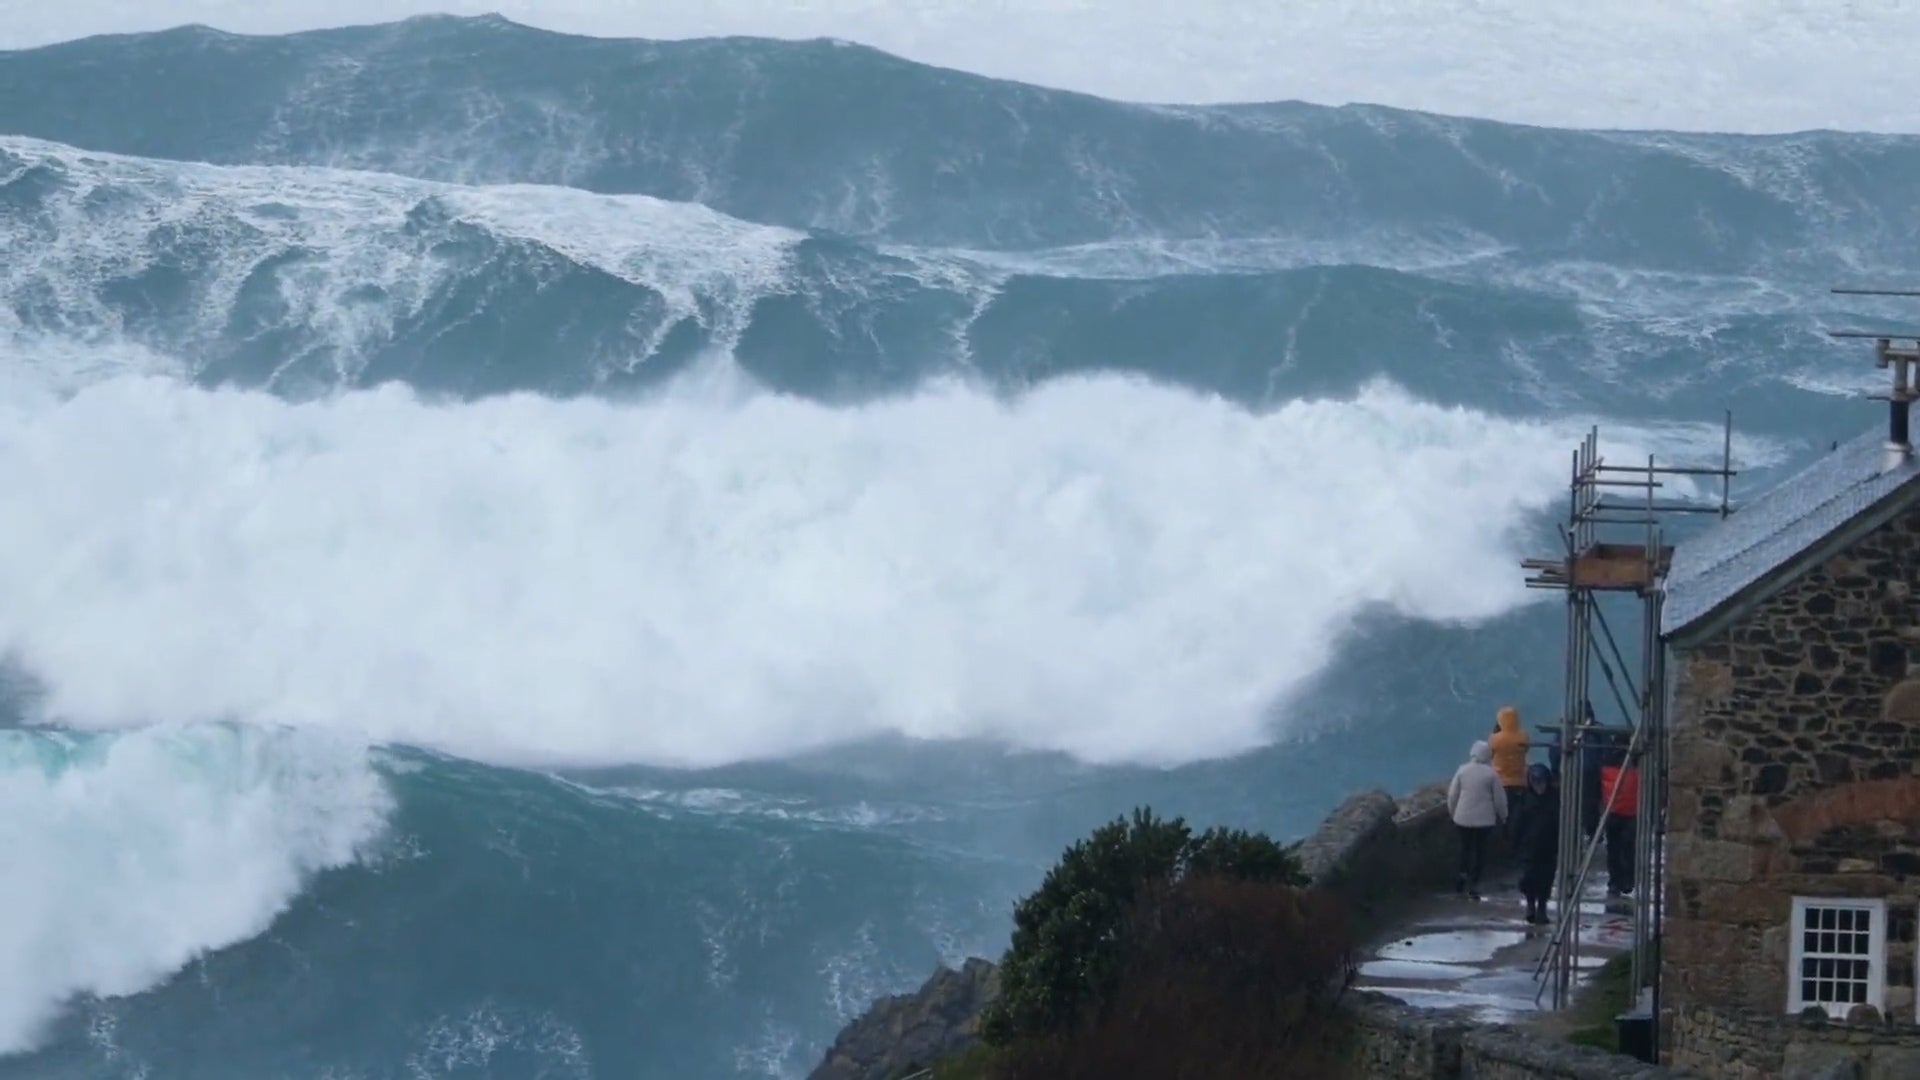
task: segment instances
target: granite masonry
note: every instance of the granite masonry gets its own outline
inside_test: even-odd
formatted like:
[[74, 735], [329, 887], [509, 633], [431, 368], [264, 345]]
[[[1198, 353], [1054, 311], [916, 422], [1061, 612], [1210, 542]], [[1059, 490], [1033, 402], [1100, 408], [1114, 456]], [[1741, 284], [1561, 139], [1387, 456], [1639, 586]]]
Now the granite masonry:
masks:
[[1548, 1040], [1509, 1026], [1476, 1024], [1457, 1012], [1417, 1009], [1380, 994], [1350, 994], [1343, 1006], [1356, 1031], [1350, 1079], [1405, 1078], [1412, 1080], [1677, 1080], [1689, 1074], [1588, 1047]]
[[[1920, 508], [1907, 507], [1809, 546], [1804, 558], [1753, 584], [1713, 616], [1669, 636], [1673, 676], [1669, 785], [1667, 921], [1661, 947], [1663, 1011], [1671, 1063], [1732, 1080], [1780, 1076], [1920, 1077], [1920, 1025], [1916, 1024], [1915, 967], [1916, 910], [1920, 908]], [[1795, 1015], [1808, 1000], [1822, 1015], [1806, 1022]]]
[[1696, 1006], [1680, 1010], [1674, 1019], [1675, 1029], [1687, 1032], [1698, 1071], [1720, 1080], [1759, 1080], [1780, 1077], [1790, 1080], [1908, 1080], [1920, 1076], [1920, 1032], [1910, 1028], [1890, 1029], [1874, 1024], [1831, 1023], [1816, 1017], [1792, 1018]]

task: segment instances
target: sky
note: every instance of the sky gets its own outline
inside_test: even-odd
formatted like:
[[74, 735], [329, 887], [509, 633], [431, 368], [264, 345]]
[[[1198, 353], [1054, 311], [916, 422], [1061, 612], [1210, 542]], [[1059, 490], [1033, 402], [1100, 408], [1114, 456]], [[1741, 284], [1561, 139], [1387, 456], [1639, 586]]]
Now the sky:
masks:
[[195, 21], [242, 33], [274, 33], [332, 25], [379, 22], [425, 12], [476, 14], [492, 11], [533, 26], [594, 35], [674, 38], [723, 34], [844, 38], [933, 64], [1135, 101], [1195, 102], [1295, 99], [1334, 105], [1357, 101], [1555, 126], [1768, 132], [1820, 128], [1920, 133], [1920, 97], [1908, 84], [1914, 64], [1908, 43], [1920, 37], [1920, 0], [56, 0], [0, 0], [0, 47], [18, 48], [98, 33], [149, 30]]

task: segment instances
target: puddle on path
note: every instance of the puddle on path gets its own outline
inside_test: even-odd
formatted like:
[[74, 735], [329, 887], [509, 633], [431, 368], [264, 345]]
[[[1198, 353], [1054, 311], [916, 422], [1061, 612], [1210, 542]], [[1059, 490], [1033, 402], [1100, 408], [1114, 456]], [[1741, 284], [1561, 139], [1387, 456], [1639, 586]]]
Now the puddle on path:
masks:
[[1376, 951], [1378, 958], [1385, 960], [1406, 960], [1456, 964], [1479, 964], [1492, 960], [1498, 951], [1524, 942], [1527, 936], [1524, 932], [1478, 928], [1417, 935], [1392, 942]]

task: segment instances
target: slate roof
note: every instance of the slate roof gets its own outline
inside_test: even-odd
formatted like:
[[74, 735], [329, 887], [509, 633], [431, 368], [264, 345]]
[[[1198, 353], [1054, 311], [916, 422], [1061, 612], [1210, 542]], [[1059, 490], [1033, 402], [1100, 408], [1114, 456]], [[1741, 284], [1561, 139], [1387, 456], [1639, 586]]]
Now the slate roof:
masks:
[[1907, 487], [1920, 473], [1920, 456], [1910, 455], [1895, 464], [1882, 426], [1839, 446], [1702, 533], [1677, 544], [1666, 579], [1661, 633], [1668, 636], [1706, 617], [1770, 574], [1903, 488], [1909, 496], [1920, 494], [1920, 485]]

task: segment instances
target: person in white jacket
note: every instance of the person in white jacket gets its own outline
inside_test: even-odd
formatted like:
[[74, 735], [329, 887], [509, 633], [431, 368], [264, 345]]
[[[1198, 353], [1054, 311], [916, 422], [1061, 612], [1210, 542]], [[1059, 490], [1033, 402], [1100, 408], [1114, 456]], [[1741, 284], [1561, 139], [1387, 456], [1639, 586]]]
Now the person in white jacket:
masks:
[[1484, 864], [1487, 841], [1494, 829], [1505, 823], [1508, 816], [1507, 795], [1491, 765], [1491, 750], [1487, 740], [1472, 743], [1468, 762], [1459, 767], [1448, 786], [1447, 805], [1460, 840], [1460, 859], [1456, 890], [1476, 900], [1480, 899], [1479, 886]]

